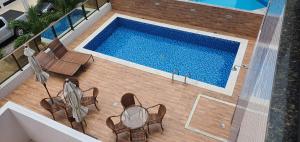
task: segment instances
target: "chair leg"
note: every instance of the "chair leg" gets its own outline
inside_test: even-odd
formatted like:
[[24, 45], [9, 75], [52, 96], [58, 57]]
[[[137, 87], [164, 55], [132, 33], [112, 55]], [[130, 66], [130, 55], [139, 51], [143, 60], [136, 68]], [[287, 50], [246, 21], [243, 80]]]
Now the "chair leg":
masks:
[[86, 120], [83, 120], [84, 123], [87, 127], [87, 123]]
[[99, 111], [101, 110], [98, 108], [96, 101], [94, 104], [98, 112]]
[[147, 124], [148, 133], [150, 134], [150, 131], [149, 124]]
[[53, 120], [56, 120], [54, 115], [51, 111], [51, 114], [53, 118]]
[[147, 131], [143, 129], [147, 140], [148, 136], [149, 137], [147, 132], [145, 132]]
[[116, 137], [116, 142], [118, 142], [118, 135], [119, 134], [115, 133]]
[[130, 132], [130, 141], [132, 141], [132, 131], [130, 130], [129, 134]]
[[70, 123], [71, 127], [74, 128], [73, 124], [72, 123], [71, 121]]
[[82, 122], [81, 121], [81, 127], [84, 134], [85, 132], [85, 130]]
[[160, 126], [161, 124], [162, 134], [164, 130], [162, 123], [161, 121]]

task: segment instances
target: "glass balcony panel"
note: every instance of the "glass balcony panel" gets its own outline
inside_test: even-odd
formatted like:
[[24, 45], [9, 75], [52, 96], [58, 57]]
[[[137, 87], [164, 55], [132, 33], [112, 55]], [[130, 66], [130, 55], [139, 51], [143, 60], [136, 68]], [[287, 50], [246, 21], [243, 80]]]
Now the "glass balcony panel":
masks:
[[97, 9], [97, 5], [96, 0], [88, 0], [84, 3], [84, 7], [86, 12], [87, 17], [88, 17], [94, 13]]
[[[13, 55], [15, 56], [17, 60], [21, 67], [23, 67], [28, 64], [28, 60], [26, 56], [24, 54], [24, 47], [25, 46], [21, 47], [14, 51]], [[31, 48], [34, 49], [36, 48]]]
[[107, 0], [97, 0], [99, 8], [101, 7], [109, 1]]
[[52, 31], [51, 27], [49, 27], [49, 28], [45, 30], [45, 31], [41, 33], [41, 36], [36, 38], [37, 43], [38, 41], [39, 46], [43, 47], [41, 49], [45, 48], [48, 44], [52, 42], [55, 37], [53, 32]]
[[0, 62], [0, 84], [2, 83], [14, 74], [19, 70], [19, 68], [17, 64], [11, 55], [1, 59]]
[[72, 11], [69, 15], [73, 25], [73, 27], [75, 27], [81, 23], [81, 22], [85, 20], [84, 14], [82, 9], [80, 5], [79, 7], [75, 8], [76, 9]]
[[65, 17], [56, 22], [57, 23], [53, 25], [55, 26], [53, 26], [57, 35], [59, 38], [63, 36], [71, 30], [71, 28], [68, 20], [66, 16]]

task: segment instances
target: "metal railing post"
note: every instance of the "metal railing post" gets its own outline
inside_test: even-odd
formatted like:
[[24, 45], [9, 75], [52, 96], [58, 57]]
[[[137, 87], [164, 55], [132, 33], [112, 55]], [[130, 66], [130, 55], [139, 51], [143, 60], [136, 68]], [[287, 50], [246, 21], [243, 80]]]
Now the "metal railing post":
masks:
[[192, 76], [191, 75], [190, 73], [187, 73], [184, 78], [184, 84], [187, 84], [187, 78]]
[[34, 44], [38, 52], [42, 51], [40, 50], [38, 45], [36, 41], [36, 39], [33, 39]]
[[86, 20], [88, 20], [87, 17], [87, 15], [85, 9], [84, 4], [81, 5], [83, 12], [83, 16], [84, 16]]
[[96, 7], [99, 12], [99, 9], [98, 0], [95, 0]]
[[174, 71], [173, 69], [172, 77], [172, 81], [176, 80], [175, 79], [175, 74], [179, 75], [179, 70], [175, 69]]
[[23, 71], [22, 67], [21, 66], [17, 60], [17, 58], [13, 55], [15, 54], [11, 54], [19, 69], [19, 70]]
[[67, 15], [67, 18], [70, 25], [72, 31], [73, 30], [74, 31], [73, 23], [72, 23], [70, 15]]
[[56, 32], [53, 25], [52, 27], [51, 25], [51, 29], [56, 39], [58, 37]]

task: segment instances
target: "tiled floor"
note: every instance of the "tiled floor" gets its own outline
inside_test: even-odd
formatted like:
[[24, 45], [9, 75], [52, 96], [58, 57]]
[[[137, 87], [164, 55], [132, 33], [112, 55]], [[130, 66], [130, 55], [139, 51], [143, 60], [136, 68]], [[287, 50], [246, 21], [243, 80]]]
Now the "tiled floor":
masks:
[[[230, 131], [231, 119], [234, 112], [235, 104], [224, 102], [221, 100], [216, 99], [203, 95], [199, 95], [199, 100], [197, 104], [196, 108], [192, 116], [191, 123], [190, 121], [189, 127], [195, 129], [197, 129], [208, 133], [220, 138], [221, 139], [228, 139], [230, 135]], [[211, 116], [210, 120], [205, 116]]]
[[[81, 88], [86, 89], [93, 86], [99, 88], [100, 92], [99, 100], [100, 100], [99, 106], [101, 109], [99, 112], [91, 105], [87, 121], [88, 125], [86, 129], [88, 133], [104, 141], [114, 141], [115, 137], [111, 130], [106, 126], [105, 121], [108, 116], [121, 114], [122, 108], [119, 102], [122, 95], [127, 92], [131, 92], [137, 95], [142, 104], [147, 107], [160, 103], [165, 104], [167, 108], [167, 113], [164, 119], [164, 124], [165, 132], [161, 135], [158, 127], [151, 127], [152, 131], [148, 141], [159, 142], [163, 142], [170, 141], [174, 142], [193, 141], [217, 141], [217, 140], [184, 128], [198, 94], [209, 97], [201, 97], [190, 124], [191, 127], [210, 133], [218, 137], [227, 138], [230, 132], [230, 122], [234, 110], [233, 106], [222, 103], [223, 102], [235, 104], [236, 102], [244, 80], [246, 69], [241, 69], [233, 96], [228, 96], [213, 92], [205, 89], [190, 85], [185, 85], [180, 82], [173, 82], [169, 79], [139, 70], [131, 68], [99, 58], [95, 58], [95, 62], [91, 63], [85, 72], [81, 72], [77, 76], [80, 81]], [[43, 98], [47, 96], [42, 85], [35, 81], [33, 76], [27, 80], [9, 96], [6, 98], [12, 101], [24, 106], [32, 110], [51, 118], [50, 114], [39, 106], [39, 101]], [[116, 12], [110, 12], [110, 13], [98, 21], [72, 43], [68, 46], [71, 50], [78, 45], [100, 26], [111, 16]], [[64, 77], [52, 74], [47, 84], [53, 97], [62, 87]], [[187, 27], [234, 36], [240, 36], [201, 28], [142, 16], [129, 14], [129, 15]], [[249, 43], [243, 63], [248, 64], [250, 59], [255, 40], [245, 37], [241, 37], [249, 39]], [[63, 113], [59, 113], [59, 122], [69, 126], [64, 117]], [[120, 135], [120, 141], [128, 141], [128, 135]], [[220, 126], [221, 122], [225, 124], [225, 129]]]

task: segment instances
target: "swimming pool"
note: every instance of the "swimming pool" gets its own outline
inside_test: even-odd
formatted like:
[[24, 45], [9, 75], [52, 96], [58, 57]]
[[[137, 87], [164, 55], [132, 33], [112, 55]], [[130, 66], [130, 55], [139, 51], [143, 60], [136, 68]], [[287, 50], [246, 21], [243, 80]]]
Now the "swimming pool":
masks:
[[188, 32], [180, 29], [187, 29], [170, 25], [155, 22], [118, 14], [112, 17], [112, 18], [85, 41], [75, 50], [93, 54], [96, 56], [111, 60], [128, 66], [133, 67], [170, 78], [175, 69], [180, 73], [176, 76], [177, 80], [183, 81], [184, 76], [189, 76], [188, 83], [200, 86], [206, 86], [223, 90], [223, 91], [232, 88], [232, 81], [228, 81], [229, 79], [236, 78], [237, 75], [231, 71], [234, 64], [237, 65], [241, 64], [241, 54], [244, 54], [247, 42], [246, 40], [230, 37], [232, 40], [228, 40], [229, 37], [220, 35], [217, 38], [215, 34], [203, 32], [199, 35], [199, 31]]
[[[70, 25], [68, 20], [66, 16], [65, 18], [61, 19], [59, 22], [54, 25], [55, 30], [58, 36], [62, 34], [70, 29]], [[84, 12], [80, 9], [78, 9], [74, 10], [71, 14], [70, 12], [70, 17], [73, 24], [73, 25], [77, 25], [75, 24], [80, 21], [80, 19], [84, 18], [83, 13]], [[55, 37], [53, 33], [52, 32], [51, 28], [49, 28], [49, 29], [42, 33], [42, 38], [50, 40], [53, 40]], [[89, 13], [89, 11], [86, 11], [86, 13]]]
[[239, 9], [243, 10], [252, 11], [264, 8], [267, 6], [268, 2], [268, 0], [189, 0], [193, 2], [197, 2], [204, 3], [214, 5], [228, 8], [232, 8]]

